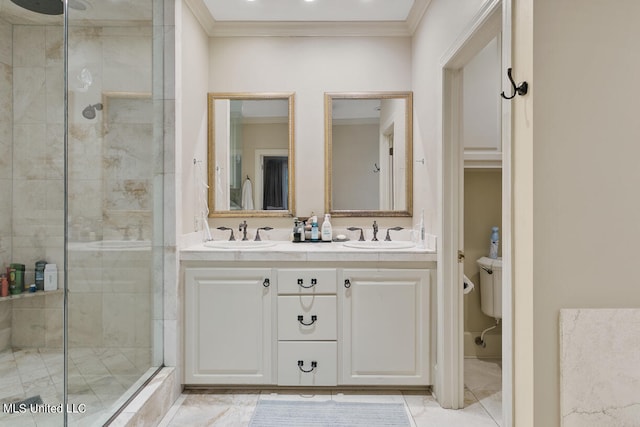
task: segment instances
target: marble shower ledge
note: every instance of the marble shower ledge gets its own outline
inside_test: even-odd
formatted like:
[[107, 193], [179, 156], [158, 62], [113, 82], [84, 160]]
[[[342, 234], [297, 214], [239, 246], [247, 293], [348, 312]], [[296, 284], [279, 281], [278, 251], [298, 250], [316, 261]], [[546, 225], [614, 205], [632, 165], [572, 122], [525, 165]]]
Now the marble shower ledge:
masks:
[[26, 291], [19, 294], [11, 294], [6, 297], [0, 297], [0, 302], [4, 301], [8, 301], [18, 299], [34, 297], [40, 296], [60, 294], [64, 291], [61, 289], [57, 289], [52, 291], [44, 291], [38, 290], [40, 291], [32, 292]]
[[190, 246], [180, 251], [180, 261], [187, 261], [307, 261], [330, 262], [351, 261], [374, 262], [436, 262], [437, 256], [435, 251], [415, 248], [378, 250], [348, 248], [339, 243], [301, 243], [279, 242], [274, 246], [265, 248], [243, 249], [221, 249], [205, 247], [202, 243]]

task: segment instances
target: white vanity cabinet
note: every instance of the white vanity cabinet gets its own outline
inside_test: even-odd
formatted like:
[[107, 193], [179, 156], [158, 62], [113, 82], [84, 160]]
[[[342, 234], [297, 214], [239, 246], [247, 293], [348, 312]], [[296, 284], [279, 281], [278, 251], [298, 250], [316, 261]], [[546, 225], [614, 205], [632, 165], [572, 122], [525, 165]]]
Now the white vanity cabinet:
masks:
[[185, 293], [184, 354], [185, 364], [184, 385], [266, 385], [315, 387], [320, 386], [423, 386], [431, 385], [432, 335], [430, 278], [434, 270], [421, 268], [424, 263], [413, 262], [404, 269], [396, 262], [388, 262], [391, 268], [378, 268], [378, 263], [349, 261], [295, 262], [208, 262], [204, 260], [192, 260], [184, 266]]
[[430, 270], [422, 269], [407, 270], [345, 269], [340, 272], [339, 309], [341, 316], [340, 356], [341, 360], [341, 385], [430, 385], [429, 340]]
[[273, 384], [273, 318], [276, 294], [272, 269], [268, 268], [242, 268], [234, 269], [212, 268], [186, 268], [185, 276], [185, 384]]
[[278, 385], [285, 386], [333, 386], [337, 385], [337, 274], [337, 269], [279, 269], [277, 273], [278, 279]]

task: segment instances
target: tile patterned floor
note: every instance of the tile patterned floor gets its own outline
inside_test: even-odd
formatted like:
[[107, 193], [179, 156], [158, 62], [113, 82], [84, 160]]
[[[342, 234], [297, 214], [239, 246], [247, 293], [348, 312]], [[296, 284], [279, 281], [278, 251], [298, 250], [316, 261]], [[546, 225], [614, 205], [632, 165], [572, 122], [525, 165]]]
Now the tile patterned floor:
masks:
[[262, 391], [252, 391], [248, 390], [227, 392], [194, 390], [183, 393], [160, 423], [160, 427], [193, 427], [197, 426], [240, 427], [248, 425], [258, 400], [263, 399], [277, 399], [290, 400], [294, 399], [323, 401], [328, 400], [360, 402], [404, 403], [413, 427], [495, 427], [501, 425], [501, 371], [499, 362], [474, 359], [465, 359], [465, 408], [460, 410], [447, 410], [440, 407], [431, 394], [422, 392], [400, 392], [342, 391], [330, 390], [309, 394], [300, 394], [294, 390]]
[[[132, 353], [113, 348], [79, 348], [70, 350], [68, 371], [69, 375], [68, 391], [69, 395], [69, 404], [74, 404], [78, 409], [80, 404], [86, 405], [87, 410], [83, 413], [78, 411], [69, 415], [70, 425], [79, 426], [100, 424], [99, 420], [106, 420], [121, 403], [127, 391], [135, 390], [147, 373], [147, 369], [135, 364], [136, 357]], [[62, 426], [62, 415], [49, 413], [7, 413], [1, 404], [17, 401], [37, 395], [41, 396], [44, 404], [57, 405], [63, 403], [63, 359], [61, 349], [16, 349], [0, 353], [0, 427], [37, 426]]]

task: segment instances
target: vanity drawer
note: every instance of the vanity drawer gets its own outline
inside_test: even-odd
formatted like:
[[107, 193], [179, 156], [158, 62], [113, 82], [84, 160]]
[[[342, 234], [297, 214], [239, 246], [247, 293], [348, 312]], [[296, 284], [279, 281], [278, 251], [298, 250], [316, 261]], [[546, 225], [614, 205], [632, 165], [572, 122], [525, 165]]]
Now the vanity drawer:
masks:
[[326, 295], [292, 295], [290, 296], [278, 296], [278, 340], [335, 340], [337, 336], [337, 325], [336, 296]]
[[337, 345], [335, 341], [332, 342], [279, 342], [278, 347], [278, 385], [285, 386], [333, 386], [337, 385]]
[[327, 294], [336, 293], [337, 274], [335, 269], [278, 269], [278, 294]]

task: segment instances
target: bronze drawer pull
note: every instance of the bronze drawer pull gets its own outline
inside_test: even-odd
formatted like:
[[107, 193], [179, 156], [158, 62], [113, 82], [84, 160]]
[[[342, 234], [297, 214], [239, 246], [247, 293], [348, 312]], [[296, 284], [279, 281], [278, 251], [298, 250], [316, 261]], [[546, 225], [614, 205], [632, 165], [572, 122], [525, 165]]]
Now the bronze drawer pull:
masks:
[[311, 288], [317, 284], [317, 279], [313, 278], [311, 280], [311, 285], [307, 286], [304, 285], [304, 281], [302, 278], [298, 278], [297, 280], [297, 284], [303, 288], [307, 289]]
[[310, 323], [306, 323], [305, 324], [303, 315], [298, 315], [297, 318], [298, 322], [303, 325], [306, 326], [310, 326], [314, 324], [317, 320], [317, 316], [316, 315], [312, 315], [311, 317], [311, 321]]
[[304, 368], [304, 363], [302, 360], [298, 360], [297, 364], [300, 370], [301, 371], [305, 373], [309, 373], [313, 371], [317, 366], [317, 362], [315, 361], [311, 361], [311, 368], [307, 370], [305, 369]]

